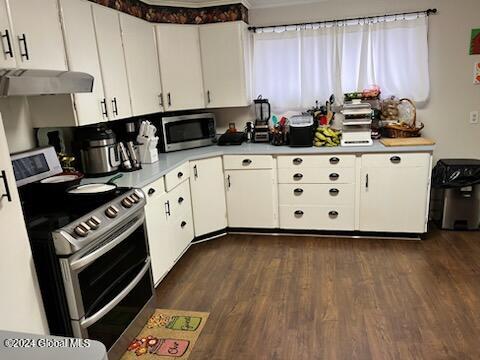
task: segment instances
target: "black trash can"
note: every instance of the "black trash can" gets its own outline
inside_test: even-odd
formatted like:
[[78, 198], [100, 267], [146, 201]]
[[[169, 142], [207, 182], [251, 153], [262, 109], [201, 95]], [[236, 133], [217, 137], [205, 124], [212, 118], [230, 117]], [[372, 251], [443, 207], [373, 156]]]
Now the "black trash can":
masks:
[[453, 230], [478, 230], [480, 226], [480, 160], [474, 159], [441, 159], [433, 169], [432, 184], [431, 218], [437, 222], [442, 229]]

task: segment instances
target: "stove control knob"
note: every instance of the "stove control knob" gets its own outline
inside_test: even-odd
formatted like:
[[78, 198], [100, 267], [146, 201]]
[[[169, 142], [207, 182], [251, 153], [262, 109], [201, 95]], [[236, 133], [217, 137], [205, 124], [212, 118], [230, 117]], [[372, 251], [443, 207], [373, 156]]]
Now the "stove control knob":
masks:
[[112, 219], [116, 217], [118, 214], [119, 210], [114, 206], [109, 206], [105, 211], [106, 216]]
[[75, 234], [81, 237], [85, 237], [87, 236], [89, 231], [90, 231], [90, 227], [85, 223], [83, 222], [74, 228], [74, 230]]
[[124, 198], [121, 202], [122, 206], [126, 208], [130, 208], [134, 205], [134, 201], [129, 197]]
[[130, 197], [134, 202], [135, 203], [141, 202], [140, 201], [140, 197], [135, 193], [133, 193]]
[[101, 220], [96, 217], [97, 216], [93, 216], [88, 220], [86, 221], [87, 225], [93, 230], [97, 230], [99, 227], [101, 223]]

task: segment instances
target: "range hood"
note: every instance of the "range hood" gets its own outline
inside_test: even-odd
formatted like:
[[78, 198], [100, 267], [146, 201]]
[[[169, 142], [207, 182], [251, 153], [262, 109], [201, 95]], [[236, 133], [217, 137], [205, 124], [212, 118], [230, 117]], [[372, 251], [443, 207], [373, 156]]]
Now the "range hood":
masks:
[[20, 96], [43, 95], [65, 94], [78, 93], [87, 93], [92, 92], [94, 77], [86, 73], [69, 71], [35, 70], [13, 69], [0, 70], [0, 96]]

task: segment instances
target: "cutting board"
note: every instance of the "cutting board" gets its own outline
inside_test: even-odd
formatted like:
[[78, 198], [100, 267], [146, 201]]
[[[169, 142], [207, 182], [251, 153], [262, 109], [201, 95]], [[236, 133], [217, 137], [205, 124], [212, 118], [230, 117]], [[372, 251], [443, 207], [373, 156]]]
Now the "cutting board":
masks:
[[415, 137], [413, 138], [382, 138], [380, 141], [382, 144], [388, 147], [397, 146], [417, 146], [434, 145], [435, 141], [431, 139], [420, 137]]

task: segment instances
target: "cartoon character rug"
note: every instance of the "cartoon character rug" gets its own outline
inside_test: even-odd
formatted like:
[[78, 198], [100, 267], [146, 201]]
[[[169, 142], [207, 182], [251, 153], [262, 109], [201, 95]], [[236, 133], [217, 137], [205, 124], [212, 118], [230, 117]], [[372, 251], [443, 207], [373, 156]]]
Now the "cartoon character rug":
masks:
[[157, 309], [148, 321], [146, 325], [131, 343], [121, 360], [159, 360], [176, 359], [183, 360], [188, 359], [193, 347], [201, 332], [210, 313], [200, 312], [184, 311]]

